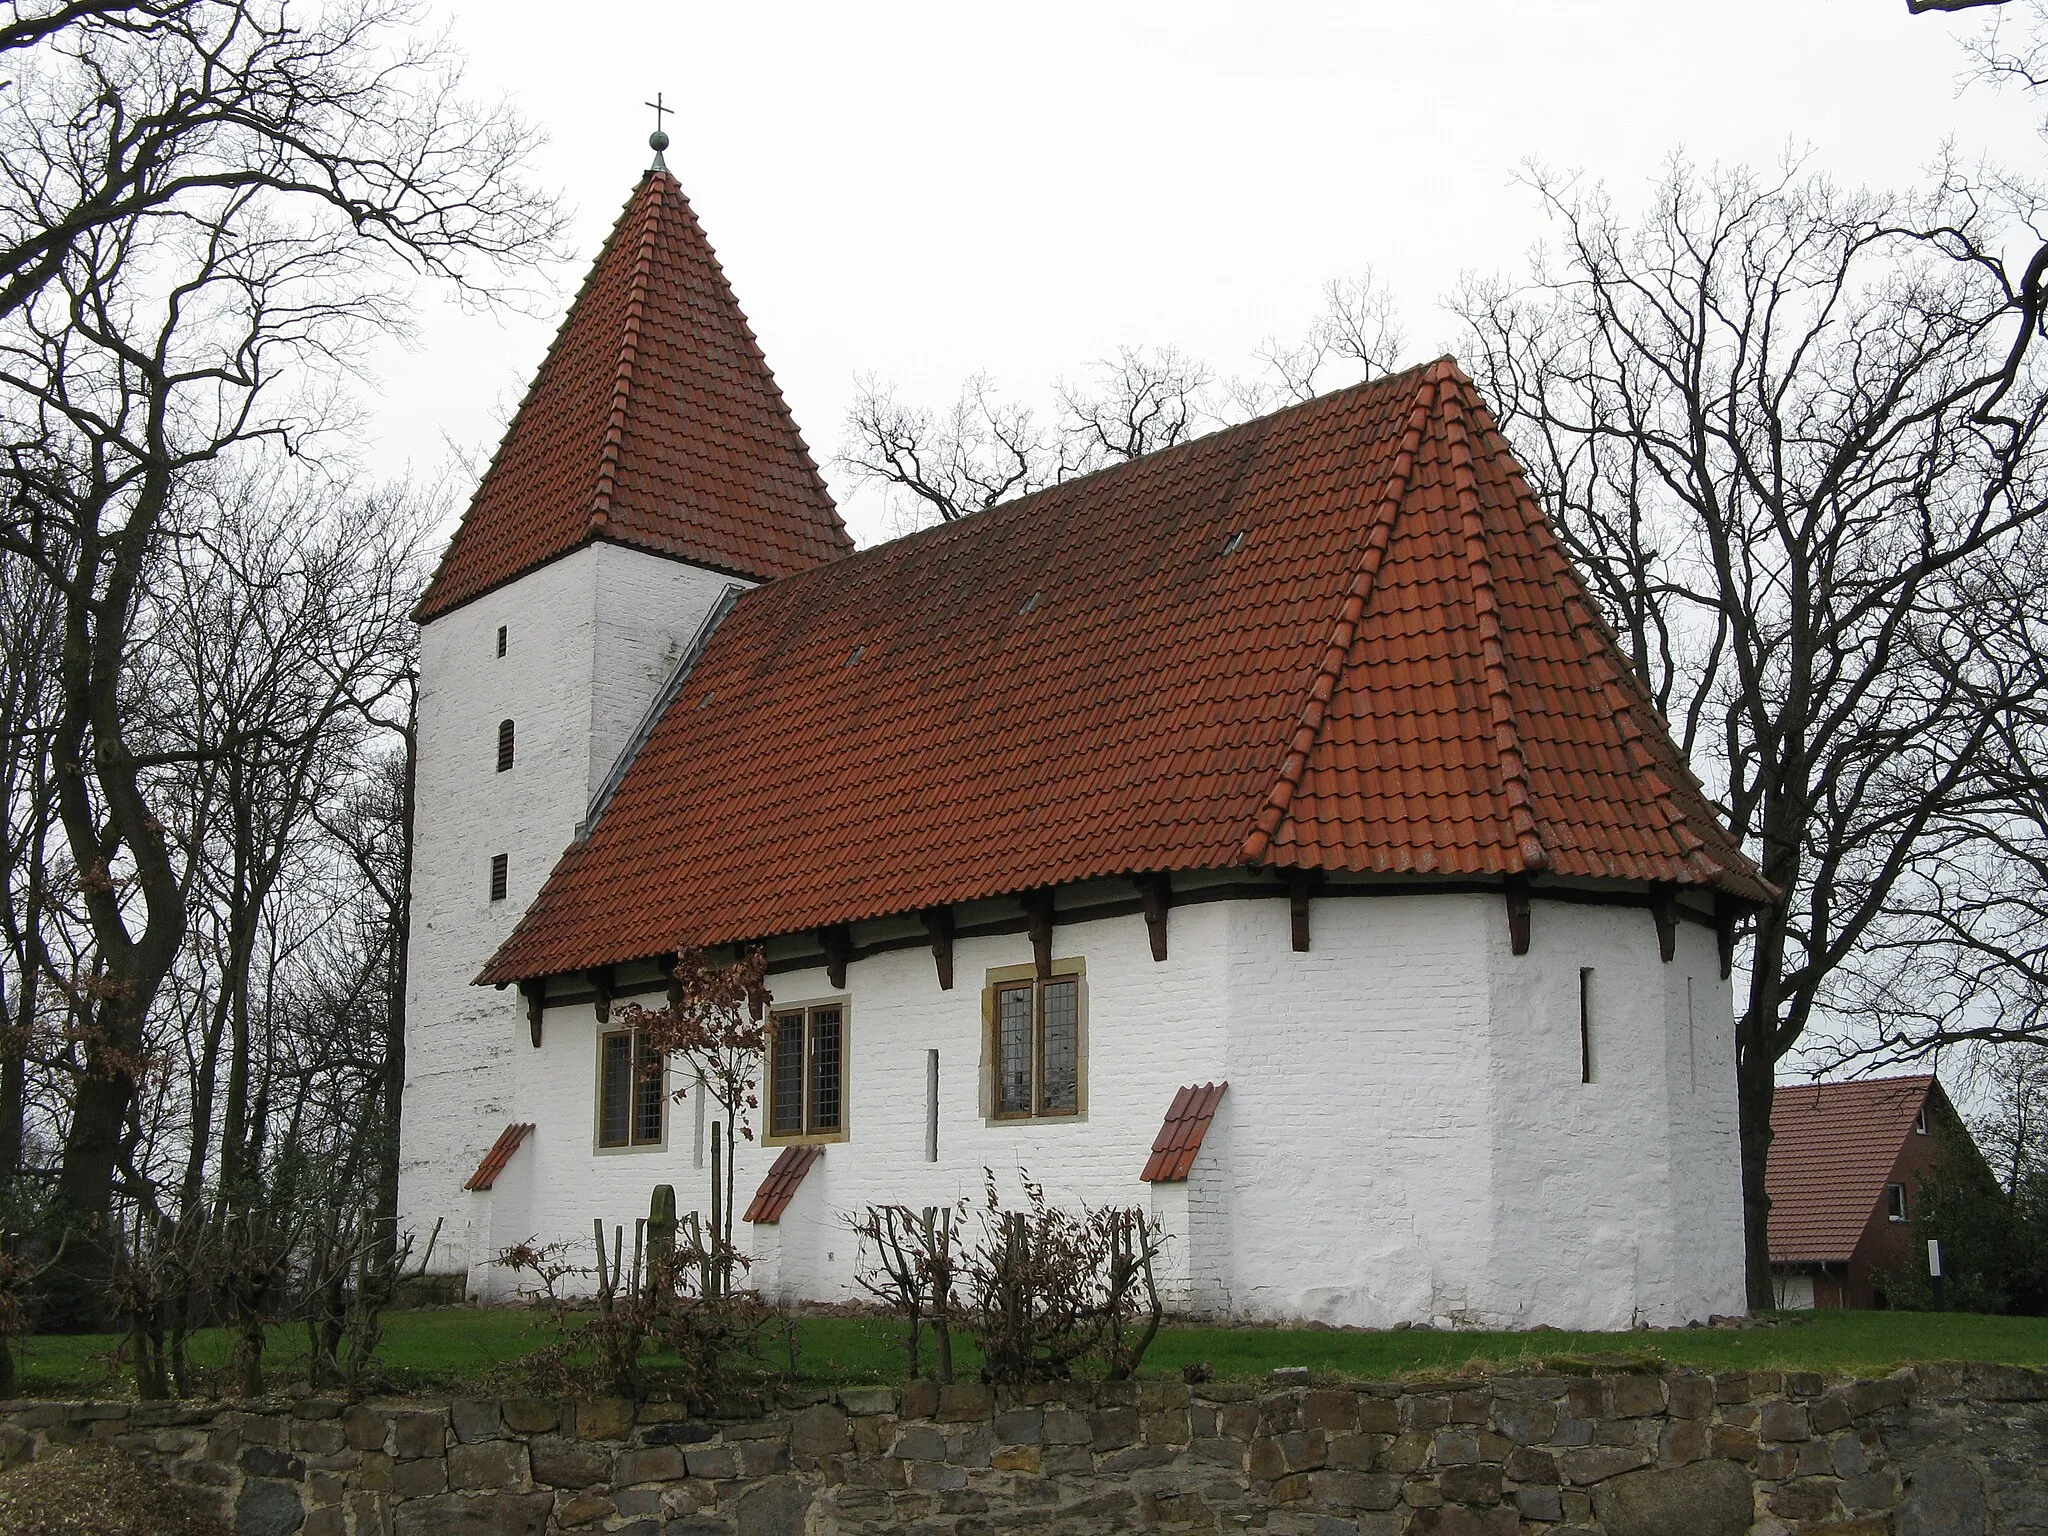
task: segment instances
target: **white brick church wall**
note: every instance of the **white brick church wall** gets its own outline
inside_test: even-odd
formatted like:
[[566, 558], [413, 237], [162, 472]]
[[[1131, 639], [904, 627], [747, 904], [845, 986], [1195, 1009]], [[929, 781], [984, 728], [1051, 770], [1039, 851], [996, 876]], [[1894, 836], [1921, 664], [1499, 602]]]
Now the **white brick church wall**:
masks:
[[[1152, 962], [1142, 920], [1133, 916], [1058, 927], [1053, 951], [1087, 965], [1088, 1112], [1075, 1121], [987, 1123], [982, 1116], [981, 990], [986, 971], [1030, 959], [1024, 935], [960, 940], [954, 991], [942, 991], [922, 947], [856, 960], [840, 993], [818, 968], [773, 976], [778, 1004], [848, 997], [850, 1140], [829, 1146], [779, 1225], [746, 1233], [758, 1283], [775, 1294], [821, 1300], [849, 1296], [857, 1251], [842, 1216], [869, 1203], [977, 1203], [986, 1166], [1013, 1199], [1023, 1169], [1060, 1204], [1126, 1202], [1151, 1209], [1175, 1236], [1162, 1277], [1177, 1304], [1242, 1315], [1376, 1325], [1405, 1321], [1604, 1327], [1680, 1322], [1742, 1308], [1729, 986], [1720, 980], [1711, 931], [1682, 924], [1676, 961], [1664, 966], [1644, 910], [1536, 901], [1532, 953], [1513, 957], [1498, 895], [1406, 895], [1316, 900], [1311, 951], [1292, 951], [1284, 900], [1224, 900], [1174, 910], [1169, 962]], [[594, 1149], [596, 1020], [589, 1003], [550, 1007], [541, 1051], [519, 1044], [511, 1071], [519, 1117], [538, 1122], [525, 1177], [470, 1200], [491, 1230], [587, 1243], [592, 1216], [631, 1225], [656, 1183], [673, 1183], [684, 1209], [707, 1205], [693, 1104], [673, 1108], [663, 1148], [598, 1154]], [[1222, 1077], [1232, 1083], [1187, 1185], [1148, 1188], [1136, 1178], [1176, 1087]], [[1579, 969], [1594, 968], [1596, 1082], [1580, 1082]], [[924, 1162], [925, 1052], [941, 1051], [939, 1161]], [[742, 1145], [736, 1193], [743, 1210], [776, 1150]], [[502, 1292], [510, 1278], [479, 1268], [472, 1288]], [[1693, 1031], [1682, 1006], [1692, 979]]]
[[[415, 842], [407, 996], [407, 1067], [401, 1139], [400, 1222], [423, 1241], [437, 1218], [444, 1221], [431, 1266], [436, 1273], [460, 1273], [490, 1245], [486, 1228], [470, 1229], [481, 1212], [459, 1187], [506, 1124], [525, 1115], [513, 1068], [528, 1038], [518, 993], [472, 987], [471, 978], [512, 929], [583, 819], [592, 793], [719, 596], [734, 579], [615, 545], [594, 543], [427, 623], [422, 630]], [[508, 772], [495, 771], [498, 721], [515, 721], [515, 762]], [[488, 901], [489, 864], [493, 854], [508, 854], [508, 900]], [[496, 656], [500, 625], [507, 629], [507, 654]]]

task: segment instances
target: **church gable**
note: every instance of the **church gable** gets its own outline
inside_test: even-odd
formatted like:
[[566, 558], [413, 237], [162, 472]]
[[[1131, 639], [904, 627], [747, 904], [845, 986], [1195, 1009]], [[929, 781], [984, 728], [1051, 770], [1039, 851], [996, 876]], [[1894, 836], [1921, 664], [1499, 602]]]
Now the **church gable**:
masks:
[[1624, 671], [1463, 376], [1446, 361], [1308, 403], [764, 587], [736, 602], [588, 838], [572, 849], [481, 980], [502, 982], [643, 958], [689, 943], [733, 942], [1113, 875], [1268, 864], [1304, 869], [1493, 876], [1551, 871], [1713, 886], [1749, 900], [1768, 894], [1699, 797], [1676, 795], [1661, 727], [1617, 677]]
[[593, 539], [607, 539], [750, 579], [767, 579], [810, 568], [851, 551], [852, 544], [695, 214], [670, 173], [657, 167], [644, 178], [606, 242], [482, 481], [417, 611], [423, 623]]

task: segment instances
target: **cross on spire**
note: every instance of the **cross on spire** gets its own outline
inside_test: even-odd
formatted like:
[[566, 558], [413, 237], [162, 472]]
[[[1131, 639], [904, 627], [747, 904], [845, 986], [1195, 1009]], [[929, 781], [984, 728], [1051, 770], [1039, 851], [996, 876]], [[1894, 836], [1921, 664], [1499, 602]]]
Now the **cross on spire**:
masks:
[[666, 108], [663, 93], [658, 91], [655, 101], [643, 103], [655, 112], [657, 127], [649, 137], [649, 145], [655, 152], [655, 158], [651, 169], [666, 169], [662, 152], [669, 146], [670, 140], [662, 126], [662, 119], [677, 110]]

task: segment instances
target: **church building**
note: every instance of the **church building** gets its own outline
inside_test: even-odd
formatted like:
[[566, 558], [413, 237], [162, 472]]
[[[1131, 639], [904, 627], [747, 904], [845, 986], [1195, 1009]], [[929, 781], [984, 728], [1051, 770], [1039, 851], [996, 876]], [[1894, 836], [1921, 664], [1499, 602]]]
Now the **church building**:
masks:
[[689, 203], [657, 156], [597, 258], [424, 596], [400, 1220], [421, 1234], [442, 1223], [433, 1266], [489, 1297], [512, 1287], [491, 1256], [529, 1238], [589, 1244], [592, 1218], [630, 1225], [662, 1183], [688, 1208], [708, 1205], [706, 1105], [624, 1025], [620, 1003], [662, 1004], [666, 956], [764, 949], [772, 998], [755, 1140], [736, 1152], [750, 1282], [778, 1299], [847, 1299], [860, 1254], [845, 1218], [871, 1204], [941, 1205], [1028, 1174], [1056, 1204], [1141, 1206], [1169, 1235], [1161, 1281], [1179, 1311], [1260, 1319], [1616, 1328], [1741, 1312], [1744, 1292], [1730, 970], [1736, 924], [1773, 894], [1721, 824], [1560, 546], [1474, 386], [1450, 359], [1357, 385], [874, 548], [856, 550]]

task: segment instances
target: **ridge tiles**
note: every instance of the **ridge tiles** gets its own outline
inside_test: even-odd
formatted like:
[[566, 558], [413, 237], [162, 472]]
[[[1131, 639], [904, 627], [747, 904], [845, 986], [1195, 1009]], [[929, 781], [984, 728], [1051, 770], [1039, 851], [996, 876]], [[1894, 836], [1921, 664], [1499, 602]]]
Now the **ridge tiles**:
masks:
[[655, 169], [642, 180], [602, 248], [485, 474], [415, 614], [423, 623], [594, 539], [606, 539], [758, 581], [791, 574], [849, 553], [853, 546], [762, 353], [687, 199], [671, 174]]
[[1302, 404], [750, 591], [737, 601], [586, 840], [570, 850], [481, 980], [501, 982], [1092, 879], [1257, 864], [1349, 873], [1489, 876], [1534, 871], [1713, 887], [1754, 902], [1771, 894], [1679, 769], [1660, 720], [1628, 676], [1471, 386], [1449, 359]]

